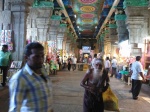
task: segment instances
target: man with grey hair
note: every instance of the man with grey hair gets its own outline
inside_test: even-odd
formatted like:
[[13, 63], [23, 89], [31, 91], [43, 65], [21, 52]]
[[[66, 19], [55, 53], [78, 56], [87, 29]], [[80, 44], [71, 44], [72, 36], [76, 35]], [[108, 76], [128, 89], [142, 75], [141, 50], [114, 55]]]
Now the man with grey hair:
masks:
[[104, 105], [103, 101], [102, 94], [107, 88], [109, 84], [107, 83], [109, 82], [108, 71], [104, 69], [103, 62], [100, 60], [96, 59], [93, 64], [94, 66], [94, 67], [89, 69], [86, 73], [81, 82], [80, 85], [85, 88], [84, 98], [83, 105], [83, 112], [104, 112]]

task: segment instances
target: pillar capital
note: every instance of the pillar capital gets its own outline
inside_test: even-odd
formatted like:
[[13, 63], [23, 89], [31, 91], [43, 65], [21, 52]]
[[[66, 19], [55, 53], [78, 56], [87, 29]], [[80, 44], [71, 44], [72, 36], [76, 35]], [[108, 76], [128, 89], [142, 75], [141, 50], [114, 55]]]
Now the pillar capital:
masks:
[[63, 49], [63, 38], [57, 38], [57, 48], [59, 49]]
[[54, 3], [50, 1], [46, 1], [34, 0], [33, 7], [36, 8], [54, 8]]
[[142, 16], [149, 17], [150, 15], [150, 11], [149, 11], [147, 6], [145, 7], [129, 7], [125, 8], [125, 11], [126, 15], [130, 17], [131, 16]]
[[142, 35], [144, 30], [143, 30], [145, 27], [145, 22], [144, 24], [145, 20], [145, 17], [138, 16], [134, 17], [136, 16], [132, 17], [128, 17], [126, 21], [128, 32], [129, 30], [129, 43], [142, 43], [143, 42], [142, 38], [143, 36]]
[[148, 0], [124, 0], [123, 4], [124, 6], [124, 8], [129, 7], [143, 7], [148, 5]]
[[143, 27], [144, 22], [145, 18], [146, 17], [137, 16], [135, 17], [128, 17], [126, 21], [127, 27], [130, 28], [139, 28]]

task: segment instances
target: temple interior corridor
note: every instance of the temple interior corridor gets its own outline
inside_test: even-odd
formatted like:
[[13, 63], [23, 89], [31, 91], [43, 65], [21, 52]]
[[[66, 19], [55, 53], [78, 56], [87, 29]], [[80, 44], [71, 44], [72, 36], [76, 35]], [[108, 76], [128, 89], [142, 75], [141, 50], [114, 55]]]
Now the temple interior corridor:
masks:
[[[12, 56], [12, 62], [9, 67], [9, 71], [13, 71], [12, 75], [22, 68], [26, 62], [24, 54], [24, 49], [28, 43], [39, 42], [44, 48], [43, 61], [41, 66], [48, 67], [47, 74], [52, 74], [51, 71], [58, 71], [57, 75], [50, 75], [53, 86], [53, 106], [54, 112], [82, 112], [84, 88], [80, 87], [80, 82], [85, 74], [84, 65], [87, 70], [95, 56], [96, 53], [98, 59], [104, 60], [108, 57], [110, 62], [110, 66], [104, 68], [113, 68], [112, 63], [113, 57], [117, 60], [115, 68], [116, 74], [126, 75], [127, 77], [131, 77], [131, 65], [135, 60], [136, 56], [141, 56], [141, 62], [143, 69], [143, 74], [148, 76], [148, 70], [150, 70], [150, 0], [0, 0], [0, 49], [3, 50], [2, 45], [8, 45], [8, 50]], [[149, 83], [143, 84], [138, 100], [132, 100], [132, 94], [128, 92], [131, 88], [131, 85], [127, 85], [123, 80], [112, 77], [110, 80], [110, 87], [118, 98], [120, 112], [150, 112], [150, 82], [150, 78], [146, 78]], [[0, 85], [0, 112], [8, 112], [9, 99], [8, 83], [5, 88]], [[70, 66], [76, 64], [80, 65], [81, 69], [73, 71], [64, 70], [63, 67], [69, 64]], [[0, 78], [0, 82], [1, 82], [4, 87], [5, 84], [4, 78]], [[0, 76], [10, 77], [8, 75], [0, 72]], [[5, 55], [0, 55], [0, 62], [4, 59]], [[0, 65], [5, 67], [7, 65]], [[143, 79], [145, 82], [144, 76]]]

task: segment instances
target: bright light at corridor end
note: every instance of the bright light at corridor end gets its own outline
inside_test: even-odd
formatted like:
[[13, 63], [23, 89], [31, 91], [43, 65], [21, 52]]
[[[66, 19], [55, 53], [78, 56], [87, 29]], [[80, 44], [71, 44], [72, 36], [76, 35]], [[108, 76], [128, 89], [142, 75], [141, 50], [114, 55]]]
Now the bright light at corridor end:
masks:
[[128, 40], [124, 41], [120, 43], [119, 44], [119, 48], [120, 48], [119, 52], [122, 57], [129, 57], [130, 55], [131, 49], [129, 43], [128, 45]]

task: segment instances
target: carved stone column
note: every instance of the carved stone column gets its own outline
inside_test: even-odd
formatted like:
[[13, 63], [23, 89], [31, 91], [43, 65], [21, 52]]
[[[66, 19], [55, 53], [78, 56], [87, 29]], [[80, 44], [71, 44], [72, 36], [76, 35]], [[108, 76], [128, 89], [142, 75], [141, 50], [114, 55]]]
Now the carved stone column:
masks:
[[63, 49], [66, 50], [66, 40], [63, 40]]
[[119, 44], [121, 42], [129, 39], [129, 35], [126, 25], [125, 21], [127, 17], [125, 14], [124, 10], [119, 8], [117, 9], [116, 10], [115, 15], [115, 19], [117, 26], [118, 40]]
[[144, 35], [148, 33], [144, 33], [145, 31], [144, 32], [145, 26], [144, 19], [146, 18], [142, 17], [129, 17], [126, 22], [129, 33], [129, 41], [131, 45], [132, 46], [134, 47], [131, 48], [131, 52], [132, 54], [130, 55], [137, 55], [137, 54], [141, 56], [142, 56], [142, 51], [145, 50], [141, 48], [145, 48], [138, 45], [140, 45], [144, 46], [144, 39], [142, 38], [146, 37]]
[[3, 1], [1, 0], [0, 3], [0, 11], [4, 10], [3, 9]]
[[63, 38], [58, 38], [57, 36], [57, 48], [60, 50], [64, 49], [63, 48]]
[[142, 35], [143, 31], [144, 23], [144, 17], [140, 17], [142, 16], [138, 17], [128, 17], [127, 21], [126, 21], [128, 32], [129, 30], [129, 42], [132, 43], [143, 43]]
[[50, 38], [47, 32], [48, 32], [48, 31], [50, 24], [50, 18], [52, 14], [54, 5], [53, 2], [47, 1], [40, 1], [38, 2], [34, 1], [33, 6], [30, 10], [30, 11], [27, 21], [27, 27], [28, 25], [27, 34], [27, 39], [31, 40], [32, 41], [42, 41], [40, 42], [46, 41], [51, 39], [48, 38]]
[[18, 60], [22, 61], [23, 59], [23, 55], [22, 50], [23, 52], [26, 41], [25, 43], [26, 28], [25, 24], [27, 7], [28, 7], [25, 1], [24, 2], [19, 0], [5, 0], [4, 4], [3, 8], [4, 7], [3, 11], [1, 11], [0, 18], [0, 20], [2, 24], [0, 26], [0, 30], [1, 28], [4, 34], [5, 41], [1, 42], [8, 45], [9, 49], [10, 50], [15, 51], [11, 54], [13, 55], [13, 60]]
[[104, 52], [104, 34], [102, 34], [104, 33], [100, 34], [100, 46], [99, 50], [100, 52]]
[[124, 3], [125, 12], [127, 16], [126, 25], [127, 23], [127, 28], [129, 32], [129, 42], [131, 45], [131, 52], [132, 54], [130, 55], [141, 55], [142, 57], [142, 52], [145, 50], [141, 48], [144, 48], [144, 37], [145, 39], [148, 35], [148, 18], [150, 14], [150, 13], [147, 7], [148, 5], [148, 1], [146, 0], [125, 0]]
[[148, 9], [150, 9], [150, 0], [149, 0]]
[[[52, 35], [52, 31], [54, 33], [55, 31], [56, 35], [56, 39], [58, 35], [59, 37], [59, 32], [60, 32], [60, 36], [62, 34], [60, 29], [60, 22], [62, 18], [61, 16], [62, 12], [61, 9], [54, 9], [53, 12], [53, 14], [50, 18], [50, 27], [48, 33], [49, 31], [49, 37], [50, 37], [54, 36]], [[59, 31], [59, 30], [60, 30], [60, 31]]]
[[67, 34], [65, 33], [63, 40], [63, 50], [67, 51], [66, 50], [66, 44], [67, 38]]
[[0, 11], [1, 15], [0, 13], [0, 29], [3, 30], [10, 30], [11, 20], [11, 14], [10, 5], [10, 1], [9, 4], [7, 0], [6, 0], [3, 7], [4, 7], [4, 11], [2, 8], [2, 6], [3, 4], [1, 0], [0, 5], [1, 3], [0, 8], [1, 8]]
[[113, 19], [109, 21], [109, 36], [111, 44], [110, 42], [110, 48], [109, 53], [111, 57], [115, 54], [113, 53], [116, 52], [116, 49], [113, 49], [116, 44], [116, 41], [118, 43], [117, 29], [116, 21]]
[[70, 41], [67, 41], [66, 44], [66, 51], [69, 55], [70, 51]]
[[0, 32], [2, 29], [2, 17], [3, 5], [3, 1], [1, 0], [0, 3]]
[[[11, 9], [10, 7], [11, 15], [12, 15], [11, 20], [12, 26], [11, 26], [13, 34], [13, 38], [14, 42], [13, 41], [14, 46], [14, 50], [15, 52], [13, 54], [13, 58], [14, 60], [18, 60], [22, 61], [23, 59], [23, 54], [22, 50], [23, 51], [26, 44], [26, 20], [28, 8], [28, 3], [27, 5], [26, 1], [23, 2], [19, 0], [6, 0], [10, 3], [11, 7], [10, 5]], [[5, 28], [9, 28], [7, 26], [10, 24], [6, 24], [5, 27]], [[9, 4], [8, 7], [5, 8], [9, 8]]]
[[108, 23], [104, 29], [103, 28], [104, 38], [104, 50], [105, 54], [109, 54], [111, 51], [111, 45], [110, 38], [112, 37], [109, 37], [109, 30], [110, 32], [108, 25]]

